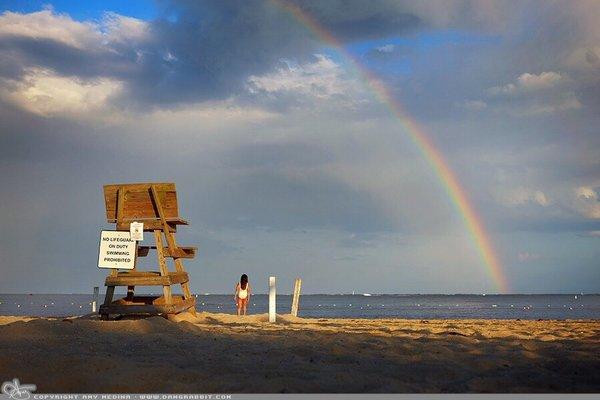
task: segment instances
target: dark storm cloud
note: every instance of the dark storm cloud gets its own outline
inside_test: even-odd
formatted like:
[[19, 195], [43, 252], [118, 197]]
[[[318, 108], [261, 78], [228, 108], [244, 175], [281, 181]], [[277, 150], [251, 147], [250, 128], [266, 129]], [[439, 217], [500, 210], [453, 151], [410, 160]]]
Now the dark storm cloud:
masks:
[[[276, 2], [252, 0], [248, 1], [166, 1], [162, 3], [163, 16], [152, 22], [153, 50], [143, 55], [139, 72], [134, 79], [129, 81], [132, 91], [147, 102], [172, 103], [220, 98], [242, 92], [249, 76], [268, 72], [280, 59], [290, 57], [300, 61], [308, 59], [318, 47], [320, 38], [296, 20]], [[339, 2], [301, 1], [296, 4], [341, 40], [360, 40], [401, 34], [421, 26], [419, 17], [406, 11], [392, 1], [378, 1], [367, 3], [360, 1]], [[173, 57], [172, 62], [165, 63], [162, 52], [168, 52]]]
[[336, 0], [330, 1], [308, 0], [302, 0], [292, 2], [309, 15], [316, 20], [339, 40], [346, 41], [373, 39], [389, 36], [394, 36], [411, 32], [423, 27], [425, 23], [422, 18], [413, 12], [401, 2], [382, 0], [367, 2], [359, 0]]

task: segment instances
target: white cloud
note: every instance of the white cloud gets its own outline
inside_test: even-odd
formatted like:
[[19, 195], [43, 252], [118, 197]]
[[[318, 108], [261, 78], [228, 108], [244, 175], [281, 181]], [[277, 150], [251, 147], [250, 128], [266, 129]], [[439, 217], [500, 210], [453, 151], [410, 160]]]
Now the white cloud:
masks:
[[575, 189], [575, 192], [578, 199], [587, 200], [598, 200], [598, 195], [591, 187], [583, 186]]
[[88, 50], [98, 48], [109, 43], [125, 43], [140, 42], [147, 39], [150, 35], [148, 24], [144, 21], [134, 18], [124, 16], [114, 13], [106, 13], [99, 23], [74, 21], [69, 15], [55, 13], [51, 7], [41, 11], [25, 14], [6, 11], [0, 15], [0, 38], [21, 37], [37, 40], [52, 40], [74, 48]]
[[0, 38], [13, 37], [25, 37], [38, 40], [43, 39], [50, 39], [77, 48], [84, 48], [90, 45], [94, 45], [96, 40], [100, 37], [100, 33], [97, 29], [97, 25], [87, 22], [78, 22], [73, 20], [70, 16], [61, 14], [56, 14], [50, 9], [46, 9], [41, 11], [27, 14], [23, 14], [6, 11], [0, 17]]
[[520, 206], [528, 204], [535, 204], [544, 207], [550, 206], [551, 202], [545, 193], [541, 191], [523, 187], [518, 187], [513, 189], [507, 190], [497, 196], [497, 197], [501, 204], [510, 207]]
[[341, 67], [329, 58], [323, 55], [317, 54], [314, 62], [301, 65], [295, 65], [286, 61], [286, 67], [280, 67], [274, 72], [259, 76], [253, 75], [248, 78], [248, 90], [252, 93], [258, 93], [263, 92], [268, 94], [281, 93], [292, 93], [319, 98], [328, 98], [335, 95], [344, 95], [348, 90], [348, 80], [344, 79], [344, 72]]
[[150, 35], [150, 29], [148, 23], [139, 19], [123, 16], [112, 12], [104, 13], [104, 16], [102, 20], [101, 29], [104, 33], [105, 42], [125, 43], [138, 42], [142, 42], [148, 39]]
[[600, 199], [598, 194], [594, 188], [587, 186], [581, 186], [576, 188], [574, 192], [574, 196], [575, 198], [573, 203], [574, 207], [579, 213], [581, 215], [587, 218], [594, 219], [600, 219]]
[[110, 108], [108, 102], [111, 97], [119, 93], [122, 89], [122, 83], [114, 79], [106, 78], [83, 79], [75, 77], [59, 76], [49, 69], [33, 68], [27, 70], [25, 75], [21, 81], [5, 81], [1, 92], [2, 98], [30, 112], [43, 116], [61, 116], [74, 117], [86, 115], [93, 116], [99, 111], [105, 111]]
[[510, 111], [510, 113], [519, 116], [531, 116], [556, 113], [572, 110], [580, 109], [583, 105], [575, 95], [574, 93], [567, 93], [566, 95], [557, 97], [544, 101], [536, 101], [521, 107], [516, 107]]
[[557, 85], [566, 79], [561, 74], [554, 72], [543, 72], [538, 75], [527, 73], [522, 74], [517, 80], [520, 87], [524, 89], [531, 90], [538, 90], [552, 87]]
[[529, 73], [525, 73], [518, 77], [515, 83], [509, 83], [505, 85], [493, 87], [488, 90], [489, 94], [494, 95], [511, 95], [529, 92], [533, 92], [558, 86], [569, 79], [557, 72], [549, 72], [543, 72], [538, 75]]
[[521, 117], [545, 115], [579, 109], [583, 106], [573, 89], [574, 82], [564, 74], [550, 71], [537, 74], [525, 73], [519, 76], [515, 82], [487, 89], [489, 105], [495, 110], [515, 116]]

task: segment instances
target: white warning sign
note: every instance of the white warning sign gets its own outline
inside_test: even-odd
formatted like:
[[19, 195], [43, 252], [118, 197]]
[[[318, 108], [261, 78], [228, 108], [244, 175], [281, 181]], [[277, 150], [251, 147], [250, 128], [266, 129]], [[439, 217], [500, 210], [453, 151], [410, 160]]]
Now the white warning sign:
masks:
[[130, 236], [132, 240], [137, 241], [143, 241], [143, 231], [144, 233], [143, 223], [139, 222], [134, 222], [130, 223]]
[[131, 234], [127, 231], [102, 231], [100, 240], [98, 266], [100, 268], [123, 269], [134, 269], [136, 250], [136, 241], [131, 239]]

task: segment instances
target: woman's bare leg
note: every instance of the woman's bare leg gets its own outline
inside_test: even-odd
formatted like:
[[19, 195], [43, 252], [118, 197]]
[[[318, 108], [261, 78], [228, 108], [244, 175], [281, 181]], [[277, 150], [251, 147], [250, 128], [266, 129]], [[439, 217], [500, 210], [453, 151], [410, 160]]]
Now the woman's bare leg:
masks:
[[237, 305], [237, 315], [240, 316], [241, 312], [241, 308], [242, 308], [241, 304], [239, 302], [235, 305]]

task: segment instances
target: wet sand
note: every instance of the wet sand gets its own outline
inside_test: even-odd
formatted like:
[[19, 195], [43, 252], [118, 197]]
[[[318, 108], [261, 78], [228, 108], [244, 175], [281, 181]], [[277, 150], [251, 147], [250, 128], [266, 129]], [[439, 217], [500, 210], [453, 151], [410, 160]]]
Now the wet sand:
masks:
[[241, 317], [223, 314], [200, 313], [197, 318], [186, 314], [170, 320], [159, 317], [113, 321], [98, 321], [94, 316], [68, 319], [0, 317], [0, 380], [5, 381], [17, 378], [23, 383], [35, 383], [39, 392], [228, 392], [410, 392], [600, 392], [600, 321], [437, 320], [363, 319], [308, 319], [280, 316], [277, 324], [268, 324], [266, 314]]

